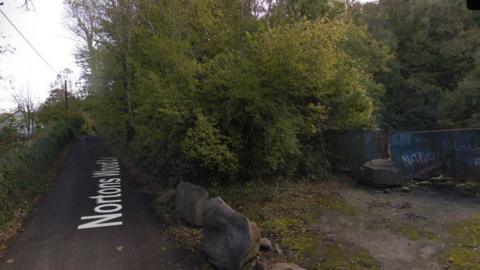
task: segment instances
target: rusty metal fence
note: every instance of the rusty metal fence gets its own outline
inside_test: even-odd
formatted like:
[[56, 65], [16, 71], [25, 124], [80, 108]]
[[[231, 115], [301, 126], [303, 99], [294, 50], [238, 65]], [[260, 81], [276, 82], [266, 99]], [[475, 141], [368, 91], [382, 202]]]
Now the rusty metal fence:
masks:
[[429, 178], [441, 175], [463, 180], [480, 180], [480, 129], [463, 129], [461, 130], [449, 130], [427, 131], [398, 132], [389, 134], [384, 131], [366, 131], [360, 130], [330, 131], [326, 132], [328, 158], [333, 169], [349, 172], [356, 172], [364, 162], [374, 159], [391, 157], [394, 162], [403, 169], [406, 178]]

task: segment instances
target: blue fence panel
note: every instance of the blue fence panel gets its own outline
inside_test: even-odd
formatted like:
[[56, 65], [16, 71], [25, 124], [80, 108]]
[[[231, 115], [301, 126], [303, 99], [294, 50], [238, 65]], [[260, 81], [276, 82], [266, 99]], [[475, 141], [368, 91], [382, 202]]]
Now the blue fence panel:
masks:
[[480, 179], [480, 129], [466, 129], [464, 130], [451, 130], [408, 132], [395, 133], [390, 135], [389, 139], [391, 155], [394, 162], [401, 166], [407, 178], [426, 178], [443, 175], [459, 179], [474, 180]]
[[444, 149], [450, 153], [453, 153], [454, 157], [452, 163], [455, 173], [455, 177], [459, 179], [474, 180], [480, 180], [480, 132], [479, 128], [474, 130], [458, 130], [452, 131], [453, 135], [453, 143], [451, 144], [444, 143]]

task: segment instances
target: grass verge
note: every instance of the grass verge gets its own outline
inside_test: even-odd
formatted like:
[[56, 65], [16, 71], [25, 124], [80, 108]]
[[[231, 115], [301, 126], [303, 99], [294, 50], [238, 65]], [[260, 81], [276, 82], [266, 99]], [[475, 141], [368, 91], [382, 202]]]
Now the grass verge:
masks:
[[44, 192], [45, 192], [50, 188], [53, 183], [53, 179], [56, 175], [70, 152], [73, 145], [73, 143], [69, 143], [71, 144], [66, 145], [61, 153], [58, 158], [54, 161], [53, 165], [46, 175], [41, 180], [42, 183], [45, 183], [36, 195], [28, 199], [24, 200], [20, 206], [16, 209], [13, 215], [7, 220], [0, 221], [0, 256], [4, 253], [7, 247], [9, 242], [14, 238], [21, 229], [28, 219], [29, 215], [32, 211], [34, 207]]

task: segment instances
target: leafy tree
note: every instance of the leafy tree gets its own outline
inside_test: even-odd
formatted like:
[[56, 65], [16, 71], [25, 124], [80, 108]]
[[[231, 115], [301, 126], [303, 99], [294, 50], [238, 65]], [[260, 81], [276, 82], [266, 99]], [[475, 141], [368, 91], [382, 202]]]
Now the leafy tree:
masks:
[[377, 74], [377, 80], [385, 85], [386, 90], [383, 102], [384, 106], [382, 112], [382, 125], [394, 129], [427, 129], [443, 127], [440, 117], [441, 113], [439, 106], [444, 96], [454, 91], [461, 82], [474, 67], [474, 52], [479, 45], [479, 15], [467, 10], [464, 1], [458, 0], [443, 0], [433, 1], [411, 0], [398, 1], [390, 0], [381, 0], [376, 3], [369, 3], [351, 10], [353, 18], [359, 23], [366, 23], [372, 34], [393, 49], [394, 58], [390, 61], [390, 71]]
[[[82, 93], [76, 92], [73, 86], [74, 84], [71, 77], [72, 71], [68, 69], [65, 69], [58, 74], [55, 80], [51, 83], [50, 87], [51, 89], [48, 97], [39, 107], [36, 113], [38, 124], [46, 127], [52, 123], [57, 122], [66, 118], [79, 114], [84, 108], [82, 97]], [[65, 86], [67, 86], [67, 93], [65, 90]], [[66, 100], [65, 94], [67, 94], [67, 98]]]
[[[376, 126], [383, 86], [374, 81], [374, 73], [386, 72], [384, 67], [389, 57], [388, 49], [370, 36], [366, 27], [356, 26], [344, 18], [347, 6], [339, 1], [267, 1], [267, 6], [258, 1], [210, 0], [178, 1], [119, 0], [115, 1], [84, 1], [68, 2], [73, 12], [72, 28], [84, 36], [83, 25], [94, 25], [95, 43], [91, 50], [84, 50], [85, 78], [89, 87], [85, 108], [93, 116], [98, 132], [118, 145], [127, 147], [140, 164], [165, 180], [188, 179], [192, 181], [261, 179], [279, 175], [290, 176], [323, 173], [327, 167], [322, 151], [322, 134], [325, 129], [366, 128]], [[96, 10], [92, 23], [85, 10]], [[84, 48], [88, 48], [89, 39], [83, 38]]]
[[273, 24], [278, 24], [284, 22], [292, 23], [304, 19], [312, 20], [321, 19], [333, 19], [341, 17], [345, 14], [347, 6], [345, 1], [339, 0], [277, 0], [266, 15]]
[[459, 84], [456, 90], [452, 92], [446, 93], [439, 107], [440, 117], [440, 122], [442, 126], [454, 128], [461, 128], [478, 127], [480, 124], [480, 53], [477, 52], [475, 60], [475, 67]]

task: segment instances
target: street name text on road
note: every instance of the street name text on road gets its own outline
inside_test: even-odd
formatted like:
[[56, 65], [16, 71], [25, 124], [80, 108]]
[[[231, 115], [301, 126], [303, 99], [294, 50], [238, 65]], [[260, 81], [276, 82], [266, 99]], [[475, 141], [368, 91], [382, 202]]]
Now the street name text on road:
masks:
[[122, 211], [122, 194], [120, 172], [120, 167], [117, 159], [112, 157], [107, 158], [102, 158], [95, 163], [101, 165], [101, 169], [93, 172], [92, 176], [94, 179], [98, 179], [98, 188], [97, 195], [88, 198], [95, 200], [96, 204], [94, 209], [95, 215], [87, 216], [82, 216], [80, 220], [87, 220], [88, 222], [78, 226], [77, 229], [88, 229], [113, 226], [119, 226], [123, 224], [122, 220], [118, 220], [122, 217], [121, 209]]

